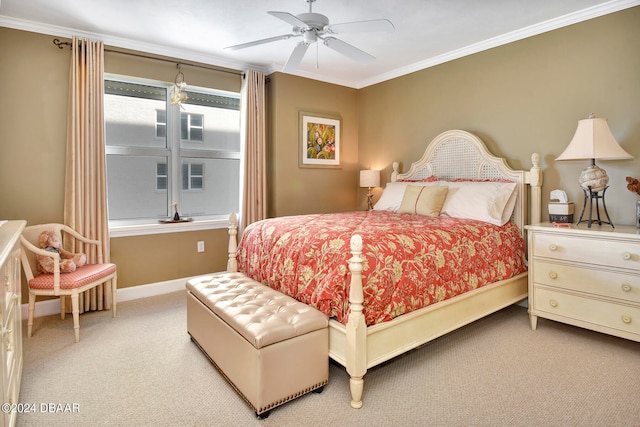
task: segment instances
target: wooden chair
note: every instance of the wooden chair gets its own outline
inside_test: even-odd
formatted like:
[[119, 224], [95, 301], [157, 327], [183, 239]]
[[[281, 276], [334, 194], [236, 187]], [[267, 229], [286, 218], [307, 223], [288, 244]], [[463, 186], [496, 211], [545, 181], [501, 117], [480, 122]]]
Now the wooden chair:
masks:
[[[21, 256], [23, 269], [27, 280], [29, 292], [28, 322], [27, 335], [31, 338], [36, 296], [42, 295], [49, 296], [60, 296], [61, 318], [65, 320], [65, 296], [70, 296], [71, 300], [75, 335], [75, 341], [79, 343], [79, 294], [102, 284], [111, 284], [111, 304], [113, 317], [116, 317], [116, 306], [117, 272], [116, 265], [111, 263], [103, 263], [102, 246], [100, 240], [91, 240], [81, 235], [70, 227], [62, 224], [50, 223], [25, 227], [21, 236]], [[60, 255], [54, 252], [50, 252], [38, 247], [38, 240], [41, 233], [46, 230], [55, 232], [63, 243], [65, 237], [72, 237], [85, 244], [85, 252], [95, 248], [98, 263], [94, 264], [88, 264], [77, 268], [75, 272], [60, 273]], [[54, 261], [54, 274], [38, 274], [36, 255], [51, 257]]]

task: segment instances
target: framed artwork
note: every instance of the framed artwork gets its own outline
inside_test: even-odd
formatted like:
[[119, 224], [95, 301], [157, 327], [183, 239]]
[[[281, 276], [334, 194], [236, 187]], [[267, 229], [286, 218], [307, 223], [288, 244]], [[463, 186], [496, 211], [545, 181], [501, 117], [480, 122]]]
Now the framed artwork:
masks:
[[313, 168], [341, 168], [341, 117], [335, 116], [305, 112], [299, 112], [299, 125], [300, 129], [299, 140], [299, 166]]

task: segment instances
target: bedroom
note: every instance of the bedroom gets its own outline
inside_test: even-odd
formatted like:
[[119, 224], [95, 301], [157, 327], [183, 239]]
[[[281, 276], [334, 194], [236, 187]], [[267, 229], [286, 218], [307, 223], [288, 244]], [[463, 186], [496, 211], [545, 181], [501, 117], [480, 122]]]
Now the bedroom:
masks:
[[[593, 112], [606, 118], [621, 145], [634, 156], [634, 160], [606, 163], [612, 185], [607, 203], [615, 223], [633, 224], [635, 196], [624, 188], [624, 176], [638, 176], [640, 157], [637, 142], [640, 138], [640, 57], [639, 7], [626, 10], [479, 53], [374, 86], [358, 90], [276, 73], [268, 84], [270, 116], [271, 163], [269, 216], [278, 216], [306, 212], [344, 211], [364, 208], [364, 190], [357, 187], [357, 170], [366, 167], [384, 168], [383, 180], [388, 178], [392, 160], [408, 163], [419, 157], [427, 143], [444, 129], [461, 128], [480, 134], [493, 153], [513, 160], [511, 166], [526, 169], [533, 149], [542, 153], [545, 172], [543, 206], [551, 189], [564, 188], [575, 203], [582, 201], [575, 179], [584, 165], [580, 162], [557, 163], [553, 161], [570, 140], [578, 120]], [[23, 218], [32, 223], [62, 220], [62, 197], [68, 57], [51, 45], [51, 36], [4, 28], [0, 29], [2, 92], [2, 180], [13, 184], [2, 187], [1, 218]], [[164, 282], [224, 268], [226, 260], [226, 229], [201, 232], [116, 238], [112, 242], [112, 260], [120, 265], [120, 288]], [[340, 113], [343, 121], [344, 167], [337, 171], [299, 169], [291, 145], [297, 134], [297, 111], [310, 108]], [[158, 74], [173, 76], [173, 65], [153, 66]], [[205, 240], [206, 256], [196, 257], [195, 247], [198, 240]], [[332, 191], [315, 192], [311, 199], [306, 194], [318, 182]], [[155, 263], [162, 258], [162, 268], [144, 271], [137, 266]], [[194, 258], [184, 259], [177, 254], [192, 250]], [[146, 64], [121, 64], [124, 68], [150, 67]], [[30, 175], [16, 180], [28, 167]], [[25, 123], [25, 112], [29, 112], [30, 121]], [[33, 119], [42, 126], [29, 126]], [[299, 100], [298, 94], [305, 93], [305, 100]], [[28, 84], [14, 84], [28, 78]]]
[[[366, 190], [357, 187], [357, 171], [361, 168], [383, 168], [382, 181], [389, 180], [392, 161], [400, 161], [405, 168], [422, 154], [427, 143], [443, 130], [464, 129], [478, 134], [494, 154], [512, 159], [511, 167], [528, 168], [532, 150], [541, 152], [543, 169], [547, 171], [543, 188], [543, 207], [552, 189], [563, 188], [578, 207], [583, 197], [575, 180], [584, 166], [581, 161], [553, 162], [574, 134], [577, 122], [591, 113], [607, 118], [618, 141], [636, 159], [605, 163], [612, 180], [607, 201], [614, 223], [633, 224], [635, 195], [624, 188], [624, 177], [637, 175], [639, 158], [635, 146], [640, 130], [638, 124], [638, 56], [638, 6], [456, 60], [360, 90], [279, 73], [271, 74], [268, 93], [270, 156], [268, 184], [268, 216], [364, 209]], [[27, 141], [22, 144], [3, 145], [2, 179], [14, 185], [3, 187], [1, 218], [25, 218], [30, 224], [61, 220], [64, 171], [65, 108], [66, 104], [68, 54], [53, 47], [51, 36], [2, 27], [0, 41], [4, 58], [2, 62], [3, 108], [3, 141]], [[117, 238], [112, 241], [112, 258], [121, 266], [120, 288], [167, 281], [225, 268], [226, 229]], [[338, 112], [343, 118], [344, 160], [342, 170], [298, 169], [295, 145], [299, 110]], [[106, 57], [114, 73], [141, 72], [165, 81], [175, 75], [175, 65], [119, 56]], [[136, 267], [162, 258], [162, 267], [150, 272]], [[22, 122], [26, 110], [42, 126], [14, 125]], [[12, 177], [22, 174], [26, 165], [37, 165], [37, 169], [16, 182]], [[315, 192], [313, 197], [304, 197], [317, 181], [328, 191]], [[198, 255], [195, 243], [204, 239], [207, 252]], [[201, 70], [189, 70], [192, 79], [205, 79]], [[226, 89], [240, 86], [225, 75]], [[186, 252], [195, 255], [185, 260], [177, 255]], [[29, 85], [12, 84], [27, 78]], [[381, 189], [373, 189], [377, 198]], [[304, 100], [296, 96], [305, 92]], [[40, 101], [34, 109], [33, 99]]]

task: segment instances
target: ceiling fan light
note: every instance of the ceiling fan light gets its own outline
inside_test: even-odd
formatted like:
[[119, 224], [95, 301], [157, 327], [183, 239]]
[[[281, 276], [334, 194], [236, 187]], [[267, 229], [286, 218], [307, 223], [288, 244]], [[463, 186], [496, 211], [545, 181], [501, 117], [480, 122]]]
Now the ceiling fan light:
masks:
[[305, 43], [310, 44], [317, 42], [318, 37], [315, 31], [311, 30], [304, 32], [304, 36], [303, 36]]

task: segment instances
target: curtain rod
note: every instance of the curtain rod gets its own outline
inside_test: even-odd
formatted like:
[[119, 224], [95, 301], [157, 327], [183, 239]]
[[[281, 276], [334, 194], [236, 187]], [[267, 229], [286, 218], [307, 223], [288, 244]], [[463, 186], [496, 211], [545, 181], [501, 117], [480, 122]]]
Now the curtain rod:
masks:
[[[105, 52], [115, 53], [120, 54], [132, 56], [141, 58], [161, 61], [173, 63], [179, 63], [177, 64], [182, 65], [205, 69], [221, 72], [233, 74], [242, 76], [244, 79], [244, 74], [243, 72], [224, 69], [213, 66], [209, 66], [189, 63], [163, 58], [146, 55], [135, 53], [121, 51], [105, 48]], [[53, 44], [57, 46], [59, 49], [63, 49], [64, 45], [65, 46], [73, 47], [71, 42], [63, 42], [56, 38], [57, 39], [53, 39]]]

